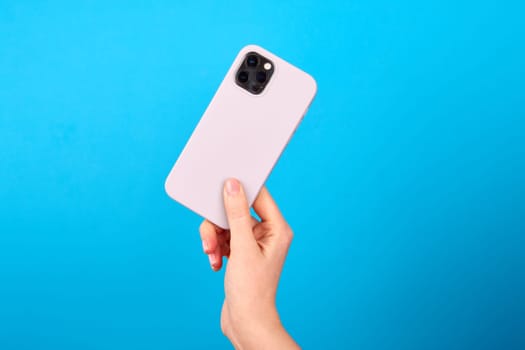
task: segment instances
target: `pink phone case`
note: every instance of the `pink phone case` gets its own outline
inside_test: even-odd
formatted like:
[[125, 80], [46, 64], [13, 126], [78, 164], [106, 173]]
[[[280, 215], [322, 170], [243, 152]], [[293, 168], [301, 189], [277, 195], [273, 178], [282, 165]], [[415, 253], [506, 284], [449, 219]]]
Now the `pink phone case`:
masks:
[[[228, 228], [222, 197], [224, 181], [231, 176], [239, 179], [243, 184], [250, 207], [308, 108], [316, 93], [317, 88], [315, 80], [311, 76], [262, 48], [254, 45], [250, 45], [243, 48], [238, 54], [216, 93], [168, 176], [165, 185], [166, 191], [170, 197], [222, 228]], [[257, 52], [273, 62], [274, 71], [269, 82], [261, 94], [253, 95], [236, 84], [236, 72], [246, 55], [251, 52]]]

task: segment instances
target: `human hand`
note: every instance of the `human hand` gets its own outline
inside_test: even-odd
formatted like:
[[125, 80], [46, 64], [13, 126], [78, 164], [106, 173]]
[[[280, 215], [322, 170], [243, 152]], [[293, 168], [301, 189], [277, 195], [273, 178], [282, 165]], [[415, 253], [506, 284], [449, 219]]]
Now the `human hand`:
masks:
[[208, 255], [213, 270], [218, 271], [222, 265], [222, 256], [229, 257], [225, 275], [225, 298], [221, 314], [221, 329], [237, 349], [295, 349], [299, 348], [281, 324], [275, 303], [276, 292], [281, 272], [293, 235], [291, 230], [266, 188], [262, 188], [253, 205], [254, 210], [261, 219], [260, 222], [251, 216], [244, 190], [238, 180], [230, 179], [225, 182], [223, 196], [230, 230], [224, 230], [206, 220], [201, 224], [200, 231], [204, 250]]

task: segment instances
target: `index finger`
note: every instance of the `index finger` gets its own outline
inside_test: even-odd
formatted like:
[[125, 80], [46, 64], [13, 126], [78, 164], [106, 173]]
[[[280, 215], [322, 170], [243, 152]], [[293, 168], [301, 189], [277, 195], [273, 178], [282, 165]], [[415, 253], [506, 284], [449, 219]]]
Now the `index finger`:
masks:
[[199, 230], [201, 237], [204, 253], [209, 254], [214, 253], [219, 244], [218, 243], [218, 235], [226, 230], [219, 227], [207, 220], [204, 220], [200, 226]]
[[253, 207], [258, 216], [264, 221], [272, 222], [281, 224], [285, 222], [280, 210], [265, 186], [263, 186], [260, 191], [253, 204]]

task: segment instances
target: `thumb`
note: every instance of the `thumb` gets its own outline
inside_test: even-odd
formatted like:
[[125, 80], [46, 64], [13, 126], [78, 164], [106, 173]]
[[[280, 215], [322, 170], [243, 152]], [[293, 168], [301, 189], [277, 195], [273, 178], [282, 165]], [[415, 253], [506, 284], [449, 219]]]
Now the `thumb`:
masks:
[[251, 251], [257, 248], [257, 244], [254, 237], [252, 227], [252, 219], [245, 193], [241, 184], [237, 179], [230, 178], [225, 182], [223, 194], [225, 209], [230, 229], [230, 242], [231, 254], [234, 255], [243, 252]]

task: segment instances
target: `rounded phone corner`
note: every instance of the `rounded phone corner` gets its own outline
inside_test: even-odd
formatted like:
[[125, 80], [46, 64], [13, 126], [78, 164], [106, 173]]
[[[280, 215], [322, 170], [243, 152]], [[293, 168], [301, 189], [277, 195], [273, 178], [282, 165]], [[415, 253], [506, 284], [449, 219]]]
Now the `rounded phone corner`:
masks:
[[318, 86], [317, 82], [314, 77], [310, 74], [305, 72], [305, 74], [310, 85], [312, 90], [312, 98], [316, 96], [318, 90]]
[[170, 177], [168, 176], [165, 181], [164, 184], [164, 189], [166, 193], [170, 198], [175, 200], [175, 198], [172, 192], [171, 186]]
[[248, 44], [244, 46], [243, 46], [239, 52], [245, 54], [252, 51], [259, 51], [263, 50], [261, 47], [255, 44]]

